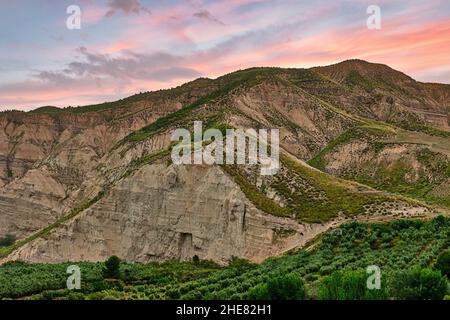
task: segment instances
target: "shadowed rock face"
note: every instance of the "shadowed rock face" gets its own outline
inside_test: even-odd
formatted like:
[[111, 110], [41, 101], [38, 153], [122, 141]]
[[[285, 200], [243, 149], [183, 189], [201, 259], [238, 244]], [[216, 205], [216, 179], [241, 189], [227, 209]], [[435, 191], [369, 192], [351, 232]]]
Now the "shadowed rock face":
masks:
[[[417, 168], [415, 160], [419, 154], [407, 150], [417, 150], [404, 145], [405, 131], [410, 138], [413, 131], [397, 129], [414, 123], [426, 148], [431, 148], [442, 156], [440, 164], [447, 162], [446, 149], [434, 147], [436, 139], [444, 139], [448, 128], [449, 85], [421, 84], [389, 67], [357, 60], [327, 67], [308, 69], [253, 69], [236, 72], [214, 80], [200, 79], [171, 90], [141, 94], [110, 104], [75, 108], [61, 112], [50, 109], [32, 113], [10, 112], [0, 114], [0, 179], [0, 237], [10, 233], [23, 240], [50, 225], [46, 232], [25, 243], [3, 260], [24, 260], [38, 262], [60, 262], [70, 260], [102, 260], [114, 254], [130, 261], [142, 262], [175, 259], [191, 259], [193, 255], [223, 263], [235, 256], [257, 261], [302, 245], [327, 229], [349, 219], [381, 219], [435, 214], [423, 204], [390, 195], [364, 186], [338, 180], [333, 175], [347, 178], [345, 168], [394, 163], [403, 157], [415, 169], [410, 178], [426, 169], [432, 175], [436, 168]], [[240, 128], [279, 128], [282, 152], [290, 155], [300, 168], [284, 167], [276, 178], [261, 180], [250, 167], [238, 173], [219, 166], [174, 166], [166, 150], [170, 144], [170, 133], [175, 127], [191, 128], [193, 120]], [[360, 135], [347, 139], [349, 129], [361, 127], [384, 132], [370, 140]], [[364, 152], [368, 144], [398, 143], [376, 153]], [[320, 168], [329, 174], [318, 174], [302, 161], [314, 160], [320, 154]], [[446, 171], [440, 169], [434, 192], [446, 181]], [[342, 195], [351, 199], [353, 193], [360, 208], [351, 203], [343, 205]], [[315, 210], [313, 204], [323, 198], [331, 205]], [[364, 158], [367, 153], [375, 156], [374, 163]], [[442, 137], [429, 135], [433, 124], [436, 133]], [[438, 196], [448, 198], [444, 187]], [[182, 107], [190, 108], [189, 112], [177, 113]]]

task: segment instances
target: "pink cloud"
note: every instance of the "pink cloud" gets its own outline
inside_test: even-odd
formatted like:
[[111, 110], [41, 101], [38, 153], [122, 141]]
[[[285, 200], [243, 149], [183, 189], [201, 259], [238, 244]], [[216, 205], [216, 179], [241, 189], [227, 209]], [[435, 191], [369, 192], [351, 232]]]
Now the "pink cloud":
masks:
[[[420, 80], [435, 80], [449, 82], [450, 19], [443, 14], [438, 18], [431, 15], [441, 13], [435, 8], [447, 2], [436, 0], [409, 5], [407, 1], [398, 1], [406, 5], [391, 11], [383, 11], [382, 30], [367, 30], [365, 23], [365, 10], [361, 11], [360, 19], [350, 19], [344, 22], [339, 4], [329, 3], [314, 6], [314, 10], [301, 10], [297, 1], [280, 1], [278, 6], [265, 5], [263, 1], [241, 1], [235, 0], [211, 2], [206, 5], [200, 1], [184, 1], [173, 5], [151, 7], [151, 14], [136, 14], [130, 9], [130, 14], [120, 11], [121, 17], [116, 20], [105, 18], [108, 7], [101, 7], [94, 0], [82, 0], [83, 22], [93, 27], [101, 25], [103, 18], [114, 26], [109, 36], [79, 45], [88, 48], [75, 59], [71, 56], [64, 61], [59, 70], [45, 70], [39, 73], [40, 78], [0, 87], [0, 105], [11, 104], [17, 106], [48, 104], [77, 104], [104, 101], [108, 96], [112, 100], [119, 96], [124, 97], [142, 89], [151, 90], [176, 86], [200, 75], [214, 77], [240, 69], [257, 66], [304, 67], [329, 64], [352, 58], [358, 58], [387, 64]], [[52, 49], [52, 59], [63, 54], [67, 55], [67, 47], [60, 46]], [[348, 2], [363, 8], [367, 1], [352, 0]], [[384, 0], [378, 3], [385, 8], [389, 8], [390, 1]], [[197, 12], [207, 12], [211, 15], [198, 16]], [[241, 5], [251, 5], [251, 9], [242, 9]]]
[[98, 23], [99, 21], [103, 19], [106, 13], [106, 12], [105, 8], [101, 7], [98, 6], [92, 3], [90, 3], [83, 6], [81, 6], [82, 12], [81, 18], [83, 24], [87, 24], [89, 25]]

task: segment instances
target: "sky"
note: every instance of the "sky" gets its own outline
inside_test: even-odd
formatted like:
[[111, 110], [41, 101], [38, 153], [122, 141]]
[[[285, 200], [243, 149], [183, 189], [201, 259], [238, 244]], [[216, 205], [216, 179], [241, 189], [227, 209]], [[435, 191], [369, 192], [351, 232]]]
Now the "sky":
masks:
[[[27, 110], [49, 105], [61, 107], [82, 105], [112, 101], [140, 92], [174, 87], [199, 77], [213, 78], [241, 69], [258, 66], [270, 66], [304, 68], [335, 63], [354, 58], [386, 64], [411, 76], [420, 81], [450, 83], [450, 0], [337, 0], [333, 1], [323, 0], [162, 0], [0, 0], [0, 110], [12, 109]], [[373, 15], [366, 8], [374, 4], [380, 8], [380, 29], [368, 28], [367, 21]], [[67, 21], [74, 23], [73, 11], [66, 12], [73, 4], [80, 9], [80, 29], [68, 28]]]

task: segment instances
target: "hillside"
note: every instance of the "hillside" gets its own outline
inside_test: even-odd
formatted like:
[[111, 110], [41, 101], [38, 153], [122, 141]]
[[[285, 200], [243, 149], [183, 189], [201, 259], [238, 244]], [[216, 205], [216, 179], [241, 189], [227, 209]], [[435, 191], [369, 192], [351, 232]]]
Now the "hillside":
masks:
[[[400, 281], [406, 270], [417, 268], [432, 268], [440, 252], [449, 247], [450, 220], [441, 217], [430, 221], [398, 221], [387, 224], [370, 224], [350, 223], [319, 237], [304, 250], [292, 251], [284, 256], [269, 259], [260, 264], [251, 264], [237, 259], [231, 260], [227, 266], [221, 268], [209, 261], [138, 264], [121, 263], [119, 277], [114, 281], [103, 278], [102, 271], [104, 263], [77, 263], [83, 270], [85, 277], [81, 289], [75, 292], [65, 289], [67, 264], [37, 264], [11, 263], [0, 269], [0, 298], [51, 299], [61, 300], [68, 299], [107, 300], [122, 299], [254, 299], [262, 286], [272, 279], [286, 275], [295, 275], [305, 279], [306, 299], [409, 299], [414, 298], [413, 288], [397, 289], [398, 285], [406, 285]], [[382, 285], [381, 290], [370, 291], [365, 288], [365, 268], [370, 265], [378, 265], [382, 271]], [[330, 295], [326, 289], [328, 284], [340, 275], [344, 275], [350, 281], [359, 281], [363, 288], [354, 288], [349, 281], [347, 288], [341, 290], [338, 296]]]
[[[17, 242], [0, 249], [1, 261], [21, 260], [35, 262], [100, 261], [116, 254], [131, 263], [180, 259], [189, 260], [194, 256], [224, 264], [233, 256], [257, 262], [301, 246], [325, 231], [351, 220], [381, 221], [401, 218], [428, 217], [448, 212], [450, 191], [445, 188], [449, 180], [449, 154], [446, 146], [449, 138], [449, 85], [422, 84], [386, 66], [350, 59], [334, 66], [306, 69], [254, 68], [235, 72], [216, 79], [199, 79], [174, 89], [140, 94], [113, 103], [60, 110], [46, 107], [28, 113], [10, 112], [0, 114], [1, 131], [0, 146], [3, 185], [0, 192], [0, 239], [12, 234]], [[202, 120], [205, 128], [280, 128], [281, 168], [275, 176], [261, 177], [256, 166], [174, 165], [170, 159], [170, 135], [174, 128], [192, 128], [193, 120]]]

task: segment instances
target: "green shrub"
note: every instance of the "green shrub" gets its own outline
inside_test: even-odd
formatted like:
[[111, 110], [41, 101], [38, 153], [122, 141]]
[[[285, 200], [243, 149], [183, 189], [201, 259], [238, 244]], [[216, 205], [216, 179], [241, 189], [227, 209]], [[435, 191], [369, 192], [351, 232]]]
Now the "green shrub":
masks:
[[235, 268], [239, 268], [251, 266], [251, 264], [248, 260], [239, 258], [235, 256], [232, 256], [228, 263], [228, 267]]
[[438, 270], [443, 274], [450, 278], [450, 250], [446, 250], [439, 255], [436, 262], [435, 267]]
[[266, 284], [260, 284], [256, 286], [249, 290], [247, 297], [250, 300], [270, 300], [270, 297], [268, 293], [267, 286]]
[[116, 256], [112, 256], [107, 260], [105, 262], [105, 268], [103, 273], [104, 277], [105, 278], [109, 278], [116, 279], [120, 277], [120, 265], [121, 259]]
[[412, 300], [442, 300], [447, 293], [448, 287], [446, 276], [443, 276], [440, 271], [437, 271], [429, 269], [422, 269], [416, 268], [411, 270], [396, 272], [391, 280], [390, 288], [392, 297], [397, 299]]
[[322, 280], [319, 290], [318, 297], [323, 300], [364, 300], [387, 299], [386, 291], [383, 287], [380, 289], [373, 289], [371, 290], [367, 288], [367, 279], [369, 275], [363, 271], [359, 272], [352, 271], [348, 272], [335, 272]]
[[12, 234], [7, 234], [7, 235], [1, 238], [0, 239], [0, 247], [6, 247], [10, 246], [14, 244], [16, 239], [15, 236], [11, 235]]
[[85, 300], [86, 298], [86, 297], [83, 293], [71, 291], [70, 294], [69, 292], [65, 298], [65, 299], [70, 300]]
[[298, 275], [294, 274], [288, 274], [283, 276], [279, 276], [269, 280], [265, 284], [261, 284], [253, 288], [249, 291], [248, 298], [254, 300], [300, 300], [305, 298], [305, 291], [304, 282]]

